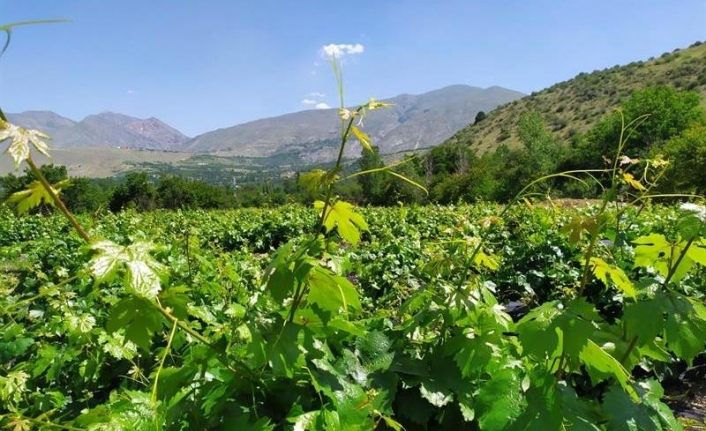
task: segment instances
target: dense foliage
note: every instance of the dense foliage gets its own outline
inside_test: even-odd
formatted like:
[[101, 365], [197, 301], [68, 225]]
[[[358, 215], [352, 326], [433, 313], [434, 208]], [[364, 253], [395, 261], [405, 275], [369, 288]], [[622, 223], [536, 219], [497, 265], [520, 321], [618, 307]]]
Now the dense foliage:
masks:
[[[602, 159], [608, 168], [625, 123], [634, 125], [626, 139], [626, 155], [633, 158], [662, 157], [669, 159], [673, 166], [658, 189], [664, 193], [706, 192], [701, 177], [692, 173], [706, 170], [706, 162], [702, 156], [706, 150], [706, 115], [697, 93], [663, 86], [648, 88], [634, 93], [621, 104], [620, 110], [607, 115], [585, 133], [577, 133], [567, 142], [562, 142], [550, 131], [541, 115], [535, 111], [525, 112], [518, 117], [516, 133], [520, 146], [511, 147], [501, 144], [493, 151], [477, 155], [465, 144], [443, 145], [431, 150], [422, 164], [427, 167], [431, 200], [440, 203], [462, 201], [471, 202], [482, 200], [508, 201], [526, 183], [537, 176], [570, 170], [596, 168]], [[543, 192], [556, 197], [597, 197], [601, 191], [600, 187], [587, 187], [572, 181], [547, 182]], [[610, 176], [603, 176], [603, 184], [610, 183]]]
[[[125, 245], [148, 238], [161, 245], [148, 260], [160, 274], [159, 304], [206, 339], [206, 345], [182, 330], [169, 337], [174, 324], [144, 297], [125, 289], [120, 267], [112, 281], [98, 284], [92, 276], [91, 252], [61, 216], [15, 218], [7, 209], [0, 215], [2, 297], [1, 388], [7, 425], [30, 421], [36, 426], [56, 420], [91, 429], [147, 429], [156, 421], [170, 428], [270, 429], [298, 423], [311, 429], [370, 429], [403, 424], [406, 429], [493, 429], [557, 429], [562, 420], [568, 429], [629, 429], [629, 419], [645, 421], [643, 429], [678, 429], [660, 398], [659, 380], [680, 367], [678, 357], [690, 362], [704, 350], [705, 329], [703, 252], [694, 247], [693, 258], [667, 290], [657, 248], [674, 247], [684, 212], [658, 207], [644, 210], [638, 223], [634, 209], [620, 216], [623, 227], [615, 246], [601, 246], [596, 274], [606, 280], [593, 279], [581, 290], [581, 253], [595, 208], [518, 207], [499, 220], [500, 206], [479, 205], [365, 210], [363, 214], [371, 223], [358, 246], [328, 249], [326, 266], [334, 271], [314, 280], [308, 303], [289, 324], [285, 287], [273, 282], [267, 265], [275, 249], [274, 259], [288, 259], [316, 221], [316, 212], [302, 207], [231, 212], [127, 212], [98, 219], [81, 218], [97, 236]], [[537, 307], [517, 322], [507, 314], [509, 308]], [[484, 253], [471, 257], [478, 235], [488, 238]], [[338, 313], [347, 299], [348, 319]], [[328, 290], [338, 284], [346, 295]]]

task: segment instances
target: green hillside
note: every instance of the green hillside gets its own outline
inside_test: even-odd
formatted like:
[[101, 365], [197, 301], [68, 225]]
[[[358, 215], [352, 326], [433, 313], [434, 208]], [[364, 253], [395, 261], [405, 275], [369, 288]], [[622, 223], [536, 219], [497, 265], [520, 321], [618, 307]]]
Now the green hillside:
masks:
[[491, 112], [484, 120], [464, 128], [447, 141], [447, 143], [465, 143], [482, 153], [503, 143], [512, 146], [520, 142], [516, 130], [518, 121], [522, 113], [532, 111], [540, 113], [549, 127], [560, 140], [565, 140], [577, 133], [586, 131], [608, 112], [617, 107], [636, 90], [657, 85], [670, 85], [680, 90], [690, 90], [699, 92], [705, 101], [706, 97], [706, 43], [697, 42], [687, 49], [679, 49], [656, 58], [588, 73], [581, 73], [574, 78], [554, 85], [548, 88], [502, 106]]

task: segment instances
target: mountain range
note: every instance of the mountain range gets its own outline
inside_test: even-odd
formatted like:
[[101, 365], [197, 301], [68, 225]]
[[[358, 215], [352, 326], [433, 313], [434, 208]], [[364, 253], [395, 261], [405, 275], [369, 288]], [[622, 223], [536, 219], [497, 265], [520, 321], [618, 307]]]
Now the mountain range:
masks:
[[[260, 158], [292, 167], [330, 161], [336, 156], [339, 127], [336, 108], [304, 111], [249, 122], [213, 131], [191, 138], [156, 118], [140, 119], [117, 113], [107, 112], [91, 115], [77, 122], [50, 111], [30, 111], [7, 115], [11, 121], [21, 126], [41, 130], [51, 135], [57, 163], [63, 163], [62, 155], [71, 154], [69, 169], [74, 175], [109, 176], [130, 168], [140, 159], [136, 152], [148, 150], [152, 159], [159, 160], [159, 152], [175, 152], [184, 153], [180, 160], [189, 155], [210, 155], [223, 158]], [[523, 97], [522, 93], [500, 87], [481, 88], [464, 85], [454, 85], [417, 95], [403, 94], [384, 101], [394, 104], [391, 108], [374, 112], [363, 119], [364, 127], [384, 155], [430, 147], [440, 144], [474, 119], [479, 111], [489, 112], [498, 106]], [[131, 161], [123, 167], [113, 164], [110, 171], [86, 171], [85, 167], [105, 149], [104, 153], [115, 157], [117, 149], [122, 149]], [[353, 158], [359, 154], [360, 149], [350, 145], [346, 155]], [[172, 163], [174, 155], [167, 155], [164, 162]], [[0, 172], [8, 169], [4, 164], [0, 164]], [[81, 159], [84, 152], [86, 161]]]
[[[480, 88], [463, 85], [453, 85], [418, 95], [403, 94], [386, 100], [392, 107], [370, 113], [363, 121], [365, 130], [383, 155], [431, 147], [440, 144], [474, 119], [479, 110], [487, 112], [503, 104], [522, 97], [522, 93], [499, 87]], [[192, 139], [185, 144], [184, 150], [196, 153], [214, 153], [220, 155], [254, 157], [268, 157], [286, 155], [312, 163], [332, 160], [336, 156], [339, 125], [336, 109], [302, 111], [273, 118], [263, 119], [206, 133]], [[354, 157], [361, 149], [350, 146], [348, 156]]]

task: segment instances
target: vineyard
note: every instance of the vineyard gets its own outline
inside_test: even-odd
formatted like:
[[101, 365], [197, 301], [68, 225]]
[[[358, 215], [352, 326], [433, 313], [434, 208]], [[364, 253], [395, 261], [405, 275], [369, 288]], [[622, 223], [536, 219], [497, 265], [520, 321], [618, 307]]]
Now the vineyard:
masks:
[[[13, 125], [0, 109], [0, 141], [17, 167], [25, 165], [35, 180], [0, 206], [0, 427], [12, 430], [395, 430], [607, 430], [616, 431], [703, 429], [704, 412], [690, 407], [703, 402], [706, 359], [706, 212], [702, 195], [658, 192], [657, 187], [670, 163], [658, 154], [634, 154], [628, 140], [647, 115], [621, 122], [618, 140], [599, 168], [538, 175], [505, 204], [361, 208], [339, 197], [341, 182], [370, 174], [384, 175], [426, 193], [428, 189], [396, 169], [411, 160], [351, 173], [341, 164], [347, 144], [372, 152], [371, 137], [362, 130], [364, 117], [390, 105], [371, 99], [354, 110], [341, 105], [338, 159], [330, 168], [301, 173], [299, 180], [312, 196], [309, 206], [294, 205], [265, 209], [71, 213], [60, 196], [71, 181], [49, 182], [32, 157], [50, 153], [45, 133]], [[600, 193], [588, 206], [553, 201], [546, 187], [565, 180]], [[331, 60], [342, 100], [341, 63]], [[0, 26], [8, 37], [13, 26]]]
[[[6, 209], [0, 216], [0, 249], [3, 293], [0, 389], [5, 425], [19, 429], [353, 429], [611, 429], [681, 429], [666, 406], [659, 380], [674, 380], [681, 374], [697, 373], [706, 334], [706, 309], [703, 304], [704, 251], [687, 231], [693, 212], [662, 206], [608, 213], [588, 282], [584, 282], [583, 252], [591, 241], [589, 222], [599, 209], [517, 206], [499, 220], [500, 205], [361, 210], [368, 227], [357, 244], [340, 246], [306, 235], [317, 222], [317, 212], [297, 205], [274, 210], [133, 213], [79, 218], [98, 237], [128, 246], [125, 264], [109, 254], [119, 252], [100, 245], [87, 246], [62, 216], [18, 218]], [[309, 292], [294, 309], [299, 270], [308, 278]], [[296, 260], [303, 247], [318, 247], [322, 258], [301, 263]], [[475, 252], [479, 238], [485, 238], [481, 251]]]

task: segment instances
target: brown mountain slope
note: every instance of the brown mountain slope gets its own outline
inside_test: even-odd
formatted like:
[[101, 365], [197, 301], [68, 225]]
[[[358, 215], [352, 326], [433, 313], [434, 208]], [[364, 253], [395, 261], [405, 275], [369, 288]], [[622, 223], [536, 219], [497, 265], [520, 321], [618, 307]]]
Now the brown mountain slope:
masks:
[[698, 91], [706, 99], [706, 43], [697, 43], [688, 48], [664, 54], [658, 58], [627, 64], [589, 73], [583, 73], [570, 80], [556, 84], [548, 88], [502, 106], [491, 112], [486, 119], [475, 125], [468, 125], [446, 141], [446, 144], [467, 144], [481, 152], [492, 150], [500, 144], [516, 145], [519, 141], [515, 131], [519, 117], [523, 112], [536, 111], [542, 115], [547, 124], [561, 140], [566, 140], [576, 133], [585, 131], [611, 110], [617, 108], [633, 91], [654, 85], [671, 85], [679, 89]]

